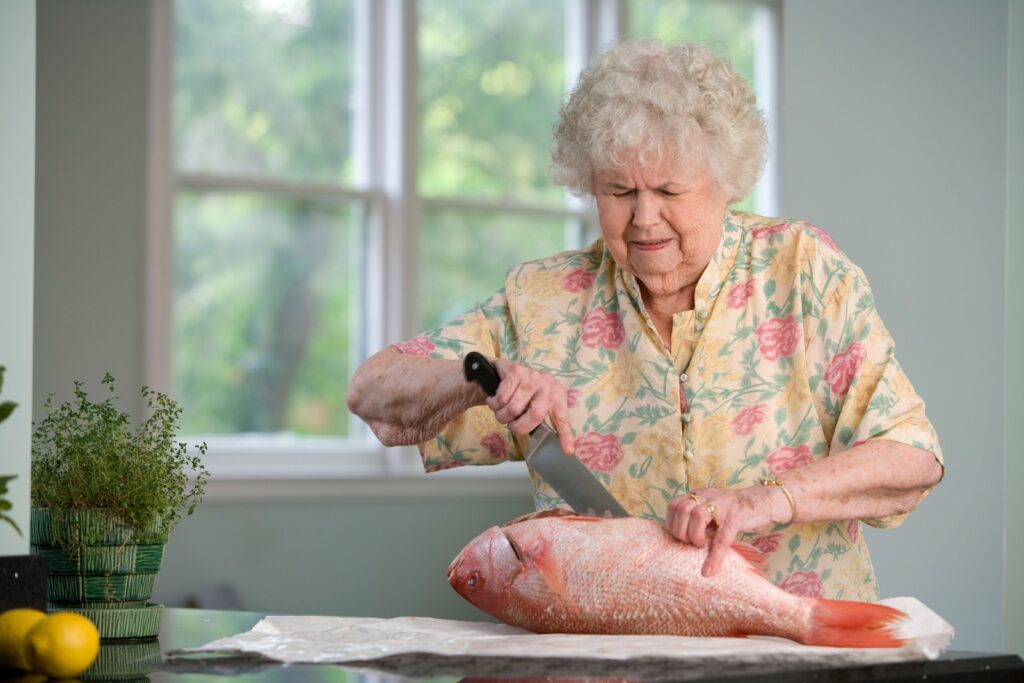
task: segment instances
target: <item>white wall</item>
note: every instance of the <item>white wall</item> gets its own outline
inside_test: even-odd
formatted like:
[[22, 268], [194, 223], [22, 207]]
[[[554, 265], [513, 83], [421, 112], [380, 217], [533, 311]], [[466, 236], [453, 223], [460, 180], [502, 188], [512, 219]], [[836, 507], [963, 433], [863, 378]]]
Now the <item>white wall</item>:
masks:
[[829, 231], [871, 279], [880, 312], [897, 342], [897, 356], [923, 398], [940, 437], [948, 467], [945, 480], [901, 528], [871, 534], [869, 540], [884, 595], [915, 595], [952, 623], [957, 631], [956, 648], [994, 651], [1003, 649], [1003, 435], [1004, 242], [1006, 225], [1007, 61], [1007, 1], [917, 0], [786, 0], [782, 46], [782, 207], [788, 215], [808, 219]]
[[20, 405], [0, 427], [0, 475], [17, 474], [18, 478], [11, 483], [8, 498], [15, 506], [10, 515], [24, 533], [20, 538], [8, 524], [0, 522], [0, 556], [28, 553], [30, 435], [32, 414], [34, 183], [36, 12], [34, 0], [10, 0], [0, 4], [0, 151], [0, 263], [0, 364], [7, 367], [0, 401], [14, 401]]

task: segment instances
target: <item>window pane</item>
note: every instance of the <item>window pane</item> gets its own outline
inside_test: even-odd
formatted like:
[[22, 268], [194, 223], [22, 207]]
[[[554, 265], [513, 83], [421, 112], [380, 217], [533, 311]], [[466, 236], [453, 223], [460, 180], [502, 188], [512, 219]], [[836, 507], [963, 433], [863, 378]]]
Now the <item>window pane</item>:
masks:
[[347, 435], [349, 418], [344, 397], [359, 340], [351, 335], [361, 311], [363, 211], [359, 205], [274, 199], [241, 193], [180, 193], [177, 197], [175, 235], [175, 277], [173, 307], [173, 388], [183, 407], [182, 434], [224, 434], [285, 431], [309, 435]]
[[430, 329], [460, 315], [504, 286], [505, 277], [509, 269], [522, 262], [554, 255], [577, 241], [578, 223], [575, 219], [541, 218], [529, 215], [472, 211], [442, 208], [425, 210], [419, 241], [419, 295], [420, 329]]
[[177, 169], [181, 171], [269, 175], [294, 180], [342, 181], [352, 179], [351, 144], [352, 0], [248, 0], [240, 1], [178, 0], [175, 5], [174, 111], [173, 135]]
[[547, 201], [560, 206], [564, 193], [550, 182], [550, 138], [565, 91], [564, 54], [564, 4], [550, 0], [420, 0], [419, 5], [419, 103], [420, 109], [419, 192], [432, 196], [513, 197], [522, 201]]
[[[697, 42], [728, 58], [736, 71], [755, 87], [755, 56], [754, 23], [755, 3], [717, 0], [630, 0], [629, 22], [630, 32], [634, 37], [654, 38], [665, 43]], [[735, 207], [742, 210], [753, 210], [753, 193]]]

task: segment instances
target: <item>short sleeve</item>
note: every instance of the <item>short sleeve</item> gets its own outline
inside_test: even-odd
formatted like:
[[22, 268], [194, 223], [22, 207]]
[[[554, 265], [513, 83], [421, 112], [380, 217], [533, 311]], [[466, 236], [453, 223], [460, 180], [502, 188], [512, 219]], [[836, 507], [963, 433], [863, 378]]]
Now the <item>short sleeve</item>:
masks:
[[[476, 351], [492, 358], [501, 357], [516, 361], [518, 354], [517, 335], [511, 323], [512, 318], [504, 288], [466, 313], [435, 329], [391, 346], [402, 353], [425, 356], [436, 359], [461, 360], [470, 352]], [[425, 470], [429, 472], [465, 465], [485, 465], [496, 464], [511, 459], [522, 459], [521, 446], [507, 427], [496, 420], [492, 410], [485, 406], [476, 406], [466, 411], [448, 423], [436, 437], [418, 445]]]
[[[894, 341], [880, 319], [867, 279], [854, 267], [845, 273], [840, 283], [826, 300], [808, 344], [807, 358], [810, 387], [829, 443], [829, 453], [836, 453], [875, 439], [900, 442], [932, 453], [941, 465], [943, 460], [936, 432], [925, 414], [925, 403], [914, 389], [895, 357]], [[909, 513], [864, 521], [881, 529], [898, 526]]]

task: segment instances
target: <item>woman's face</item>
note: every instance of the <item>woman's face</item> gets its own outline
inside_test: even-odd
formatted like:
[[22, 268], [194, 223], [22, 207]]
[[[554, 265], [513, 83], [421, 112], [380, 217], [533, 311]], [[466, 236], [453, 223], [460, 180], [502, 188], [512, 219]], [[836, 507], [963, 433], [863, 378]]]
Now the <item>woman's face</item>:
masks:
[[606, 245], [618, 265], [638, 278], [649, 295], [671, 296], [694, 286], [715, 253], [720, 240], [727, 197], [700, 166], [668, 162], [656, 168], [636, 166], [596, 171], [594, 175], [594, 189], [600, 222]]

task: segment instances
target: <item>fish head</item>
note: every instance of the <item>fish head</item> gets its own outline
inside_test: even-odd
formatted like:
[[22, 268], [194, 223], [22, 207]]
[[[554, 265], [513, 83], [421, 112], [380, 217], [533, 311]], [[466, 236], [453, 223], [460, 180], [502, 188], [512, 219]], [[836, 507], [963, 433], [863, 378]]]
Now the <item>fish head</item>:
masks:
[[473, 539], [450, 564], [447, 572], [449, 583], [455, 591], [481, 610], [500, 619], [507, 611], [513, 598], [512, 585], [515, 579], [523, 571], [523, 555], [512, 536], [499, 527], [492, 527]]

